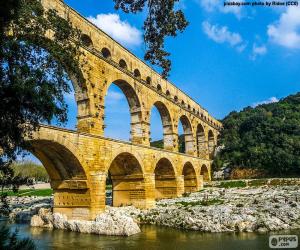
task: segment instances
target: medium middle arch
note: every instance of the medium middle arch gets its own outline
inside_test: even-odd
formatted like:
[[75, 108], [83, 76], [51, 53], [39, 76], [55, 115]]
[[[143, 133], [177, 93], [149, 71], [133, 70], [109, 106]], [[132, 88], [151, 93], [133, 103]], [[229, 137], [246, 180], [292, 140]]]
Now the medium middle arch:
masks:
[[164, 149], [171, 150], [173, 149], [174, 141], [173, 143], [174, 138], [174, 134], [173, 127], [172, 119], [168, 108], [167, 107], [164, 103], [160, 101], [156, 101], [152, 106], [150, 110], [152, 110], [153, 107], [156, 107], [159, 112], [163, 128], [163, 139]]
[[184, 134], [185, 152], [186, 154], [190, 154], [193, 155], [194, 153], [194, 141], [192, 127], [191, 123], [189, 119], [186, 115], [181, 115], [179, 119], [178, 124], [181, 122], [183, 129]]
[[125, 96], [129, 106], [129, 110], [131, 119], [130, 127], [131, 125], [131, 130], [130, 132], [131, 136], [130, 140], [134, 143], [142, 143], [143, 141], [142, 124], [142, 119], [141, 104], [140, 99], [134, 87], [125, 80], [121, 79], [111, 81], [106, 90], [106, 96], [108, 91], [108, 90], [111, 85], [114, 84], [119, 87]]
[[183, 167], [182, 174], [184, 177], [184, 191], [185, 193], [189, 193], [197, 191], [198, 187], [197, 179], [196, 175], [196, 171], [195, 171], [194, 167], [191, 162], [186, 162]]

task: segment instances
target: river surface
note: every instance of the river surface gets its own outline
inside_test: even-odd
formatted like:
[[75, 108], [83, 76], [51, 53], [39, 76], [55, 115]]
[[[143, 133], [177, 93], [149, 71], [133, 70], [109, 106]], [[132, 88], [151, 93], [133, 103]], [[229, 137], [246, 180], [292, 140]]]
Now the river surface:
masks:
[[145, 225], [141, 227], [142, 232], [138, 234], [128, 237], [103, 236], [88, 234], [83, 234], [61, 230], [51, 230], [39, 228], [32, 228], [27, 224], [9, 224], [12, 231], [17, 227], [19, 230], [19, 235], [22, 237], [30, 236], [34, 239], [38, 250], [43, 249], [58, 249], [62, 250], [79, 249], [122, 250], [130, 249], [145, 250], [157, 249], [162, 250], [185, 249], [190, 250], [194, 249], [209, 250], [260, 250], [269, 249], [269, 236], [275, 234], [290, 234], [297, 235], [300, 240], [300, 230], [266, 233], [268, 234], [248, 233], [204, 233], [192, 231], [185, 231], [164, 227]]

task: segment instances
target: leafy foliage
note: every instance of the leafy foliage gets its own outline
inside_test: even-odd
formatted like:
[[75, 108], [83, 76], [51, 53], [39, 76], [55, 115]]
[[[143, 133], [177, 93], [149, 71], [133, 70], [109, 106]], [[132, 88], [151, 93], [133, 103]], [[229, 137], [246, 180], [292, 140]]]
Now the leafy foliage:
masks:
[[143, 30], [144, 28], [144, 38], [147, 48], [144, 58], [152, 64], [160, 66], [163, 70], [162, 75], [166, 78], [169, 74], [171, 67], [171, 61], [167, 57], [171, 54], [164, 49], [165, 39], [168, 36], [176, 37], [178, 33], [184, 31], [188, 24], [183, 12], [180, 10], [176, 10], [176, 3], [181, 0], [114, 0], [116, 9], [122, 9], [126, 13], [135, 13], [140, 12], [146, 9], [147, 13], [147, 17], [144, 23]]
[[16, 176], [17, 175], [24, 178], [34, 179], [34, 181], [49, 182], [49, 176], [44, 167], [33, 162], [27, 161], [23, 162], [17, 162], [13, 163], [12, 168], [14, 171]]
[[[45, 12], [39, 0], [19, 0], [7, 5], [6, 13], [14, 13], [9, 22], [1, 23], [2, 26], [0, 56], [0, 97], [1, 101], [0, 112], [0, 146], [8, 158], [12, 158], [19, 146], [25, 146], [23, 138], [30, 135], [32, 131], [36, 130], [40, 122], [45, 122], [49, 123], [55, 116], [59, 122], [65, 122], [67, 106], [62, 95], [69, 92], [69, 78], [65, 71], [71, 72], [80, 79], [80, 74], [78, 62], [78, 49], [79, 43], [74, 43], [73, 41], [79, 40], [79, 32], [71, 27], [70, 23], [57, 15], [53, 9]], [[52, 30], [51, 39], [47, 38]], [[1, 20], [6, 20], [7, 18], [1, 16]]]
[[254, 108], [248, 107], [240, 112], [231, 112], [223, 121], [224, 130], [222, 131], [219, 144], [225, 146], [220, 150], [219, 159], [231, 167], [238, 167], [255, 168], [265, 170], [270, 175], [278, 176], [295, 175], [300, 175], [300, 93], [297, 93], [281, 100], [277, 103], [266, 104], [258, 106]]

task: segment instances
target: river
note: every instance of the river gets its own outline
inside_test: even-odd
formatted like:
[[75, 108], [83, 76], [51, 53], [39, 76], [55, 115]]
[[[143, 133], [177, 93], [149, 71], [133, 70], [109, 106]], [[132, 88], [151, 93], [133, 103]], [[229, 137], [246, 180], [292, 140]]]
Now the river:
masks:
[[194, 249], [209, 250], [259, 250], [270, 249], [268, 245], [269, 235], [278, 234], [292, 234], [297, 235], [300, 239], [300, 230], [296, 230], [280, 232], [274, 232], [266, 234], [250, 233], [204, 233], [192, 231], [183, 231], [170, 228], [146, 225], [141, 227], [142, 231], [141, 233], [128, 237], [103, 236], [88, 234], [83, 234], [61, 230], [51, 230], [39, 228], [32, 228], [27, 224], [10, 224], [11, 229], [18, 227], [20, 237], [28, 236], [32, 237], [36, 243], [37, 249], [58, 249], [62, 250], [79, 249], [124, 250], [128, 249], [147, 250], [156, 249], [161, 250], [186, 249], [190, 250]]

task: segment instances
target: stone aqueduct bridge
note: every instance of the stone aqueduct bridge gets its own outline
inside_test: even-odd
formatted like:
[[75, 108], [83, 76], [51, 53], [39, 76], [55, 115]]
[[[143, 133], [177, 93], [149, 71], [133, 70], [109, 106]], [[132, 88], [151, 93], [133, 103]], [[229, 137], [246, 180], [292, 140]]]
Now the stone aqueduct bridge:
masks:
[[[66, 214], [68, 218], [87, 219], [92, 219], [105, 209], [105, 198], [106, 180], [109, 172], [113, 183], [113, 205], [117, 206], [130, 204], [142, 208], [149, 208], [155, 206], [155, 199], [177, 197], [186, 192], [192, 192], [200, 189], [204, 180], [210, 180], [210, 170], [211, 160], [219, 131], [223, 126], [198, 104], [172, 84], [164, 79], [139, 59], [60, 0], [42, 0], [45, 9], [55, 8], [62, 17], [70, 19], [73, 25], [82, 31], [83, 49], [85, 56], [85, 61], [82, 65], [82, 73], [85, 79], [84, 83], [73, 82], [78, 110], [77, 123], [77, 131], [42, 125], [30, 141], [33, 147], [32, 151], [41, 161], [49, 174], [54, 192], [54, 211]], [[124, 92], [129, 105], [131, 117], [131, 142], [129, 143], [103, 137], [105, 125], [105, 98], [108, 88], [113, 82]], [[164, 142], [164, 149], [150, 148], [150, 124], [151, 110], [153, 106], [158, 108], [163, 126]], [[178, 153], [178, 125], [180, 121], [183, 125], [185, 145], [185, 153]]]

